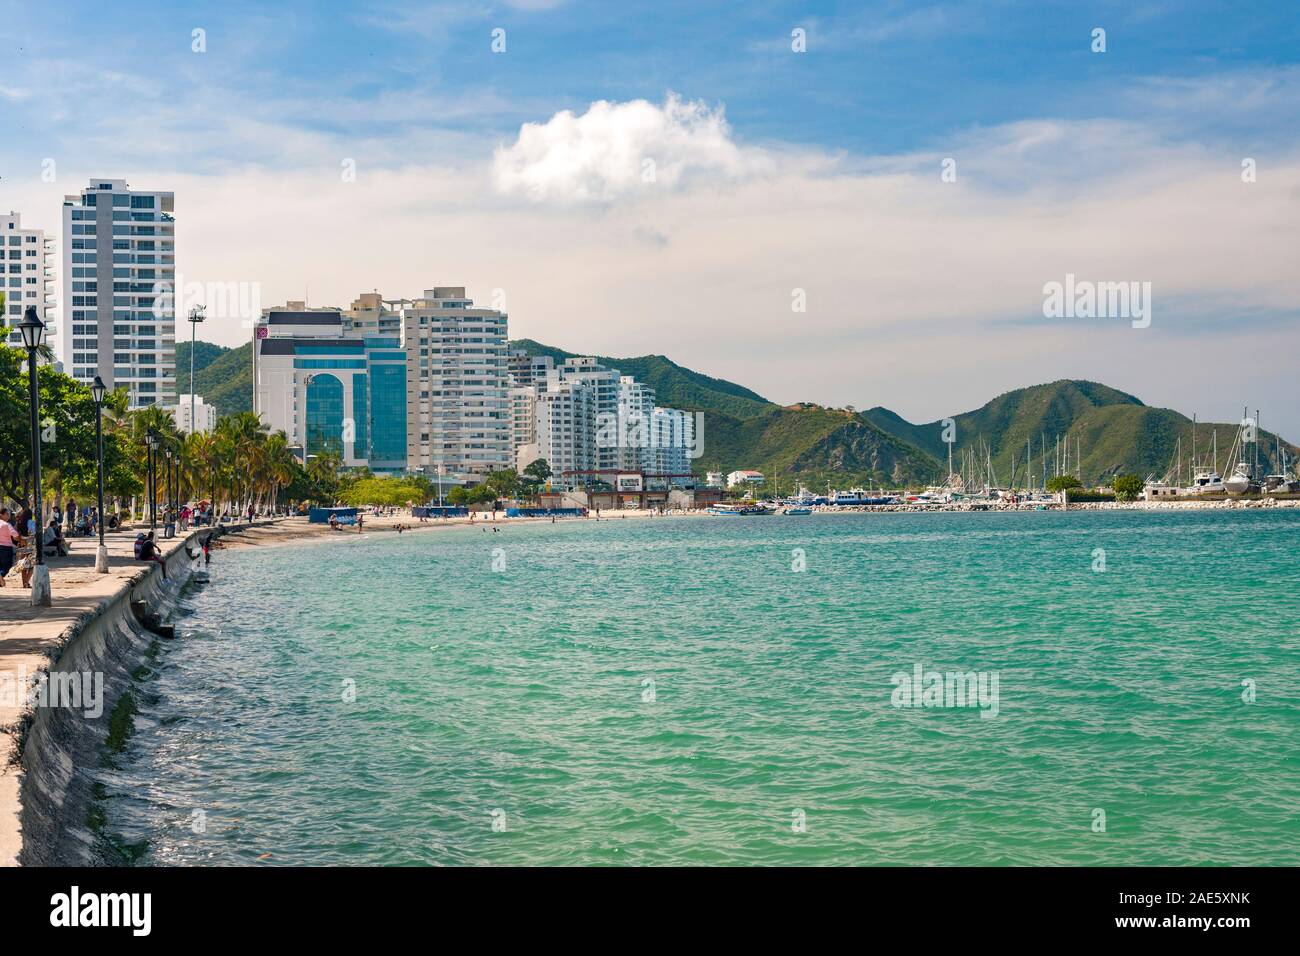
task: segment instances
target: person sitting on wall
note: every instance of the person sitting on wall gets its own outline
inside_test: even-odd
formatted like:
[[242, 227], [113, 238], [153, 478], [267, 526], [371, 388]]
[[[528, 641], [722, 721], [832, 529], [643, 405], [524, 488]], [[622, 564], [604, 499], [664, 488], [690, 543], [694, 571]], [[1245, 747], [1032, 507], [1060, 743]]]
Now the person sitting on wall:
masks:
[[165, 561], [158, 549], [154, 537], [154, 531], [138, 537], [136, 543], [136, 554], [138, 560], [155, 562], [159, 564], [162, 570], [162, 575], [165, 581], [167, 577]]

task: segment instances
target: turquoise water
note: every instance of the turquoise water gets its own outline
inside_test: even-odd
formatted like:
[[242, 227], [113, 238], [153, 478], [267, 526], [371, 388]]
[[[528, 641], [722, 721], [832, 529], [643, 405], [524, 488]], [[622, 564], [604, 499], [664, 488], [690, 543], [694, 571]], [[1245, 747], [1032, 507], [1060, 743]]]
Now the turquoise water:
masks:
[[[122, 843], [146, 842], [145, 864], [403, 864], [1300, 864], [1300, 511], [1235, 513], [919, 514], [593, 521], [366, 537], [214, 555], [210, 584], [188, 591], [181, 638], [165, 646], [156, 672], [142, 681], [143, 702], [124, 765], [106, 780], [110, 828]], [[924, 669], [997, 675], [997, 716], [987, 707], [895, 708], [893, 674]], [[1256, 701], [1243, 701], [1244, 681], [1254, 681]]]

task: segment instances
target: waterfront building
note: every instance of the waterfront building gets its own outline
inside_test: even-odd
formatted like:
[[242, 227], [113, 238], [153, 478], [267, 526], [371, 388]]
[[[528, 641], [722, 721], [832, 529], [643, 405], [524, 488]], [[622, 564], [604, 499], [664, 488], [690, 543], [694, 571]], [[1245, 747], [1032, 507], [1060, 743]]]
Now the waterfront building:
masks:
[[[583, 385], [590, 390], [589, 399], [592, 417], [590, 443], [595, 448], [592, 469], [614, 472], [618, 467], [620, 448], [617, 439], [597, 441], [596, 429], [616, 435], [618, 418], [620, 374], [617, 370], [604, 367], [593, 357], [571, 357], [557, 367], [558, 380], [566, 383]], [[547, 381], [554, 381], [556, 377], [551, 375]]]
[[289, 302], [283, 307], [267, 309], [255, 331], [255, 409], [272, 430], [283, 430], [303, 458], [326, 453], [337, 454], [346, 466], [367, 466], [378, 472], [407, 470], [407, 358], [399, 336], [357, 334], [350, 329], [351, 318], [336, 308], [306, 308], [303, 302]]
[[[521, 448], [528, 446], [536, 447], [537, 441], [536, 407], [538, 387], [530, 386], [511, 386], [508, 391], [510, 411], [511, 452], [518, 471], [522, 471], [522, 467], [518, 465]], [[531, 463], [531, 459], [523, 465]]]
[[706, 471], [706, 486], [712, 488], [722, 488], [724, 484], [724, 477], [722, 471]]
[[548, 380], [546, 388], [537, 392], [535, 399], [537, 456], [546, 460], [552, 472], [552, 483], [560, 487], [574, 487], [588, 483], [588, 476], [564, 473], [589, 472], [599, 467], [596, 440], [596, 392], [590, 383], [561, 379], [557, 372]]
[[[531, 356], [522, 349], [509, 354], [511, 439], [516, 469], [520, 470], [539, 456], [546, 459], [553, 472], [553, 483], [575, 489], [599, 481], [612, 483], [616, 475], [689, 475], [695, 423], [693, 414], [656, 405], [654, 388], [614, 369], [603, 366], [594, 356], [574, 356], [556, 363], [548, 356]], [[676, 484], [690, 483], [683, 477]]]
[[646, 470], [662, 476], [672, 476], [671, 484], [686, 484], [691, 471], [691, 450], [694, 446], [695, 417], [692, 413], [677, 409], [655, 406], [652, 415], [651, 448], [653, 455], [653, 466]]
[[514, 465], [508, 390], [507, 315], [499, 310], [475, 308], [464, 287], [434, 287], [418, 299], [399, 302], [408, 371], [407, 395], [409, 412], [406, 456], [409, 468], [463, 482], [475, 482], [489, 472]]
[[[170, 407], [169, 409], [179, 431], [188, 434], [196, 432], [212, 432], [215, 428], [218, 415], [215, 406], [206, 404], [200, 395], [181, 394], [176, 405]], [[191, 409], [197, 426], [191, 422]]]
[[741, 485], [750, 484], [762, 484], [764, 477], [761, 472], [753, 470], [737, 470], [728, 474], [726, 478], [726, 483], [728, 488], [733, 488]]
[[0, 292], [4, 292], [5, 306], [0, 320], [8, 329], [6, 341], [10, 346], [22, 345], [21, 333], [15, 327], [21, 322], [27, 306], [35, 306], [39, 316], [47, 326], [47, 340], [52, 343], [57, 327], [52, 310], [54, 305], [53, 248], [53, 240], [46, 238], [43, 230], [23, 227], [20, 213], [13, 211], [0, 216]]
[[617, 397], [618, 443], [616, 467], [625, 472], [656, 470], [655, 452], [652, 444], [653, 438], [655, 405], [655, 392], [651, 386], [638, 382], [633, 376], [620, 376]]
[[65, 372], [88, 386], [97, 374], [110, 389], [126, 387], [130, 409], [175, 402], [175, 252], [174, 197], [173, 192], [133, 190], [121, 179], [94, 179], [79, 193], [66, 196], [62, 208], [62, 324], [55, 338], [56, 354]]

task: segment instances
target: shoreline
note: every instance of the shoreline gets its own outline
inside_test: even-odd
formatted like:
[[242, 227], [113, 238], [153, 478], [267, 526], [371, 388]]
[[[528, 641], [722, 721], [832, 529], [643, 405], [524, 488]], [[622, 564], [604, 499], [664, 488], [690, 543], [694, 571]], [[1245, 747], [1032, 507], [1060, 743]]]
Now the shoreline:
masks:
[[[361, 533], [352, 525], [333, 532], [325, 524], [309, 524], [305, 517], [277, 518], [270, 523], [245, 526], [238, 535], [217, 540], [213, 550], [241, 550], [257, 547], [275, 547], [293, 544], [339, 542], [363, 539], [373, 533], [396, 533], [396, 525], [405, 525], [404, 534], [428, 533], [442, 529], [493, 526], [502, 528], [580, 522], [605, 522], [623, 520], [656, 520], [666, 518], [712, 517], [703, 509], [656, 512], [646, 508], [603, 511], [600, 516], [558, 516], [552, 521], [546, 517], [505, 517], [503, 512], [494, 522], [489, 511], [471, 521], [468, 517], [436, 518], [423, 522], [406, 514], [366, 517]], [[1245, 511], [1300, 508], [1300, 499], [1265, 499], [1244, 499], [1113, 502], [1035, 503], [964, 503], [845, 506], [814, 506], [813, 516], [838, 515], [939, 513], [948, 514], [979, 514], [1040, 512], [1071, 513], [1090, 511], [1150, 512], [1227, 511]]]
[[[0, 628], [0, 866], [95, 863], [93, 823], [88, 817], [89, 798], [107, 748], [123, 721], [129, 719], [130, 702], [119, 712], [123, 697], [129, 698], [133, 671], [142, 664], [156, 642], [170, 637], [170, 626], [163, 623], [181, 589], [201, 567], [187, 553], [209, 529], [196, 529], [159, 542], [169, 579], [164, 580], [158, 566], [133, 560], [134, 527], [105, 538], [111, 554], [109, 574], [93, 572], [95, 538], [73, 539], [71, 556], [50, 560], [53, 603], [48, 609], [30, 606], [30, 592], [18, 586], [16, 574], [0, 592], [0, 607], [5, 611]], [[242, 533], [248, 525], [233, 525], [220, 529], [220, 538]], [[49, 700], [34, 702], [35, 692], [44, 692]]]

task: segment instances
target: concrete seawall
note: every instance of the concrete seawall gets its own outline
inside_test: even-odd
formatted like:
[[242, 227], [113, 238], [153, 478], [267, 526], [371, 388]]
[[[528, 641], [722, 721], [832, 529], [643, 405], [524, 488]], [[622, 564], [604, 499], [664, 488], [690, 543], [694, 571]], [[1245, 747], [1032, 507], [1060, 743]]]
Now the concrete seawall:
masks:
[[[188, 551], [199, 551], [199, 538], [212, 532], [206, 528], [166, 543], [167, 581], [156, 565], [122, 563], [114, 581], [106, 577], [90, 594], [67, 600], [60, 614], [28, 624], [33, 653], [24, 664], [26, 685], [42, 679], [51, 698], [61, 692], [61, 699], [24, 707], [20, 716], [0, 733], [0, 865], [96, 865], [105, 861], [94, 824], [96, 790], [108, 756], [123, 743], [132, 721], [134, 672], [156, 651], [155, 643], [169, 638], [169, 627], [163, 623], [174, 607], [179, 592], [203, 563], [189, 559]], [[242, 530], [242, 525], [216, 529], [219, 534]], [[62, 603], [56, 587], [55, 604]]]

